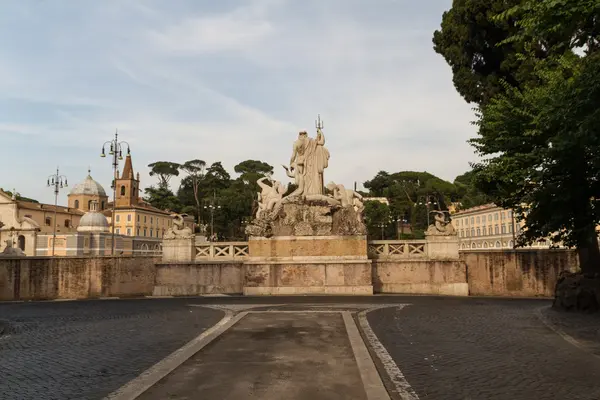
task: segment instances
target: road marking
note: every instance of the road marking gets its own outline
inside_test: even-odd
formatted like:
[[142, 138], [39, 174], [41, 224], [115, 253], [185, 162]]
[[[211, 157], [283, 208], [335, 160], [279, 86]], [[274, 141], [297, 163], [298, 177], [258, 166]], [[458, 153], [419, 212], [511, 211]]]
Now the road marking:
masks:
[[[358, 318], [359, 324], [369, 344], [377, 356], [380, 360], [393, 384], [396, 392], [402, 400], [419, 400], [419, 397], [410, 385], [397, 365], [374, 333], [367, 319], [367, 313], [382, 308], [389, 307], [389, 305], [382, 305], [382, 306], [363, 311], [358, 314]], [[404, 307], [404, 305], [396, 305], [400, 309]]]
[[245, 311], [234, 316], [232, 311], [226, 311], [226, 315], [216, 324], [185, 345], [154, 365], [143, 373], [114, 392], [105, 397], [104, 400], [132, 400], [136, 398], [178, 367], [195, 354], [235, 324], [246, 315]]
[[349, 311], [341, 311], [342, 315], [350, 342], [366, 395], [368, 400], [389, 400], [390, 398], [366, 346]]

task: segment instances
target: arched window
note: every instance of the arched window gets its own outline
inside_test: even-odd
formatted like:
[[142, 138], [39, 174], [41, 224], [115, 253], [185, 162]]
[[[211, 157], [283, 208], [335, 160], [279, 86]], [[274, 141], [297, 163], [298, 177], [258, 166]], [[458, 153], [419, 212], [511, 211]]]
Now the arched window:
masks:
[[23, 251], [25, 251], [25, 237], [23, 235], [19, 235], [21, 236], [18, 236], [18, 247]]
[[501, 246], [501, 245], [500, 241], [496, 241], [495, 243], [495, 247], [498, 248], [502, 247]]
[[484, 242], [483, 245], [484, 248], [488, 248], [488, 243], [486, 242]]
[[70, 226], [70, 220], [65, 220], [65, 228], [69, 228]]
[[52, 219], [50, 217], [46, 217], [45, 220], [45, 225], [47, 226], [51, 226], [52, 224]]
[[75, 200], [74, 204], [74, 208], [79, 209], [79, 200]]
[[509, 248], [514, 248], [514, 243], [511, 239], [511, 241], [509, 241]]
[[124, 196], [126, 192], [126, 189], [124, 185], [122, 187], [121, 185], [120, 194], [122, 196]]
[[475, 242], [474, 241], [471, 245], [472, 250], [473, 249], [477, 249], [475, 248], [477, 247]]

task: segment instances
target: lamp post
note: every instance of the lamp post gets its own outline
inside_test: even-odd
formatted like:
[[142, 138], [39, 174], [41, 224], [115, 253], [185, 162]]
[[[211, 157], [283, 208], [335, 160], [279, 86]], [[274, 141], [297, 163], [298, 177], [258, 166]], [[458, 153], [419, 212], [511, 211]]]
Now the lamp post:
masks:
[[60, 189], [68, 186], [67, 177], [59, 174], [59, 168], [57, 167], [55, 174], [49, 176], [47, 180], [47, 187], [53, 187], [54, 191], [55, 199], [54, 219], [53, 230], [52, 253], [53, 257], [55, 254], [56, 229], [57, 227], [57, 217], [58, 197]]
[[220, 209], [221, 207], [220, 205], [216, 204], [216, 194], [217, 193], [213, 192], [213, 198], [210, 202], [210, 204], [204, 206], [204, 209], [206, 209], [210, 210], [211, 218], [211, 234], [210, 239], [212, 240], [214, 237], [214, 212], [216, 209]]
[[111, 242], [111, 252], [113, 256], [115, 253], [115, 225], [116, 217], [115, 213], [116, 207], [116, 181], [118, 178], [118, 161], [123, 160], [122, 151], [124, 146], [126, 146], [128, 157], [130, 154], [130, 147], [128, 143], [124, 141], [118, 142], [118, 132], [115, 132], [115, 136], [113, 140], [105, 142], [102, 146], [101, 158], [106, 157], [105, 149], [108, 144], [109, 146], [109, 153], [112, 157], [113, 177], [113, 185], [112, 183], [113, 193], [112, 213], [111, 222], [112, 227], [111, 234], [112, 237]]

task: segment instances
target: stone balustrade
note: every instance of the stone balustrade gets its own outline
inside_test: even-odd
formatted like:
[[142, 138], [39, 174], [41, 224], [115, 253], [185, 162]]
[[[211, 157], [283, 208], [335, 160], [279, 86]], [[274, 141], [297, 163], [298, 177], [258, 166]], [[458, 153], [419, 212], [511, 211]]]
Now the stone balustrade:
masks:
[[248, 242], [195, 242], [196, 255], [195, 257], [195, 261], [216, 260], [230, 261], [233, 260], [245, 260], [249, 254], [248, 247]]
[[409, 240], [405, 241], [401, 240], [374, 240], [368, 242], [368, 254], [370, 259], [403, 258], [427, 258], [427, 240]]

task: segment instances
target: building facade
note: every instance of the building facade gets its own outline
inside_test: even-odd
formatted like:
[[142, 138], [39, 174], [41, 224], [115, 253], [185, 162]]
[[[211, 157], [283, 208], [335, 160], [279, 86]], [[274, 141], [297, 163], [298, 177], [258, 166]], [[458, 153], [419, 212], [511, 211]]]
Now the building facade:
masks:
[[[492, 248], [505, 249], [514, 249], [517, 236], [520, 234], [524, 226], [524, 222], [517, 221], [512, 210], [499, 207], [494, 204], [488, 204], [459, 211], [451, 214], [452, 222], [457, 232], [460, 242], [460, 250], [484, 250]], [[541, 240], [528, 247], [533, 248], [549, 248], [553, 244], [548, 240]]]
[[[142, 200], [139, 195], [140, 187], [140, 181], [139, 172], [136, 177], [133, 170], [131, 157], [129, 154], [126, 158], [124, 168], [121, 177], [116, 180], [116, 202], [114, 223], [115, 229], [115, 234], [138, 237], [162, 239], [167, 230], [172, 226], [172, 219], [171, 212], [156, 208]], [[194, 217], [189, 216], [184, 219], [184, 225], [195, 231]], [[112, 202], [109, 207], [105, 212], [110, 224], [113, 224], [112, 211]]]

